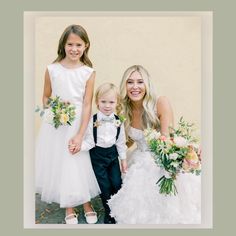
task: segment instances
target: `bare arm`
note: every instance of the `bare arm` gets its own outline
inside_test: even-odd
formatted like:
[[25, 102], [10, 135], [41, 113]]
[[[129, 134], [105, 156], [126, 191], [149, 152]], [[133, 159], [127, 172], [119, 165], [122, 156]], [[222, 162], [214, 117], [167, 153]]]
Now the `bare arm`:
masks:
[[174, 125], [174, 120], [173, 111], [171, 105], [169, 101], [166, 97], [162, 96], [158, 98], [157, 105], [158, 117], [160, 121], [161, 130], [160, 130], [162, 135], [169, 136], [169, 127]]
[[84, 98], [83, 105], [82, 111], [83, 109], [82, 116], [82, 120], [80, 128], [77, 134], [82, 138], [83, 137], [88, 125], [90, 118], [91, 114], [92, 104], [93, 94], [94, 88], [95, 72], [93, 72], [88, 80], [86, 85]]
[[94, 86], [95, 74], [95, 72], [94, 71], [88, 80], [86, 85], [84, 98], [82, 112], [82, 121], [79, 129], [76, 135], [69, 140], [69, 151], [73, 154], [78, 153], [76, 152], [80, 151], [83, 137], [87, 128], [90, 119], [91, 113], [92, 103]]
[[47, 107], [48, 98], [50, 97], [52, 92], [51, 83], [48, 70], [46, 70], [45, 74], [44, 87], [42, 100], [44, 109], [46, 107]]

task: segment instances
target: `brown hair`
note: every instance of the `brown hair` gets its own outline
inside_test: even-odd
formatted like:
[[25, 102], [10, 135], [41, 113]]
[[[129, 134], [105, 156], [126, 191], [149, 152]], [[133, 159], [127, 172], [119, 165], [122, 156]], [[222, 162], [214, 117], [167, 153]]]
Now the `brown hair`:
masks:
[[60, 38], [57, 53], [58, 55], [54, 62], [59, 62], [66, 57], [65, 49], [65, 45], [67, 41], [68, 37], [71, 33], [75, 34], [78, 36], [85, 42], [86, 48], [81, 58], [81, 62], [90, 67], [92, 67], [92, 63], [88, 57], [88, 52], [90, 47], [90, 43], [87, 32], [86, 31], [82, 26], [78, 25], [69, 25], [64, 31]]

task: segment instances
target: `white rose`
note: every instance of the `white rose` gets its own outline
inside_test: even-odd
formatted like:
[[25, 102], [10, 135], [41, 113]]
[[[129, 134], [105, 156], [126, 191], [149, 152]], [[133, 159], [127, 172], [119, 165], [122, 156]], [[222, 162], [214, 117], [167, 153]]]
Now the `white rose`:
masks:
[[51, 124], [53, 123], [54, 113], [50, 110], [52, 109], [46, 109], [45, 108], [43, 117], [45, 122]]
[[154, 139], [158, 139], [161, 135], [161, 133], [156, 131], [155, 129], [151, 134], [151, 138]]
[[177, 147], [184, 147], [188, 146], [188, 142], [185, 138], [176, 136], [174, 138], [174, 143], [175, 143]]
[[157, 130], [151, 129], [148, 129], [144, 130], [144, 135], [148, 140], [157, 139], [161, 136], [160, 132], [155, 131]]
[[114, 125], [117, 127], [121, 126], [121, 121], [119, 120], [115, 120]]
[[169, 159], [174, 160], [176, 160], [178, 158], [178, 154], [177, 153], [173, 153], [169, 155]]
[[176, 168], [179, 166], [179, 162], [173, 162], [169, 164]]

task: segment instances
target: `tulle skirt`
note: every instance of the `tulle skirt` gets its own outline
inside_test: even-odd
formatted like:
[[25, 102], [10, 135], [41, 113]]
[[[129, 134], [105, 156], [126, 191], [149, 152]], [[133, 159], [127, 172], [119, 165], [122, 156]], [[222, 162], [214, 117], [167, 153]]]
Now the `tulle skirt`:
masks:
[[36, 192], [41, 194], [41, 200], [49, 203], [54, 202], [60, 204], [60, 207], [73, 207], [87, 202], [100, 193], [100, 190], [94, 173], [92, 167], [89, 152], [80, 152], [74, 155], [71, 155], [68, 150], [68, 141], [75, 135], [78, 130], [78, 126], [80, 122], [78, 117], [72, 124], [72, 126], [60, 126], [57, 130], [51, 125], [43, 122], [36, 142], [36, 157], [35, 162], [36, 176]]

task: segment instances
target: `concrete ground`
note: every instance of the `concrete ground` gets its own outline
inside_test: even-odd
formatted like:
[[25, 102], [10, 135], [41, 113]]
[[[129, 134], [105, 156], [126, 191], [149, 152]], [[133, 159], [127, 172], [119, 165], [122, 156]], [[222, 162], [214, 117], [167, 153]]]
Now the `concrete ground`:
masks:
[[[65, 209], [61, 209], [58, 204], [54, 203], [50, 204], [45, 203], [40, 200], [40, 195], [36, 193], [35, 197], [36, 201], [36, 207], [35, 205], [36, 211], [36, 215], [35, 220], [36, 224], [65, 224], [64, 217], [65, 219]], [[98, 220], [97, 224], [103, 224], [104, 212], [104, 211], [100, 197], [99, 196], [95, 198], [94, 198], [91, 202], [95, 211], [97, 212]], [[86, 224], [86, 220], [85, 219], [83, 210], [83, 206], [82, 205], [75, 208], [76, 213], [80, 213], [79, 214], [78, 218], [79, 224]]]

